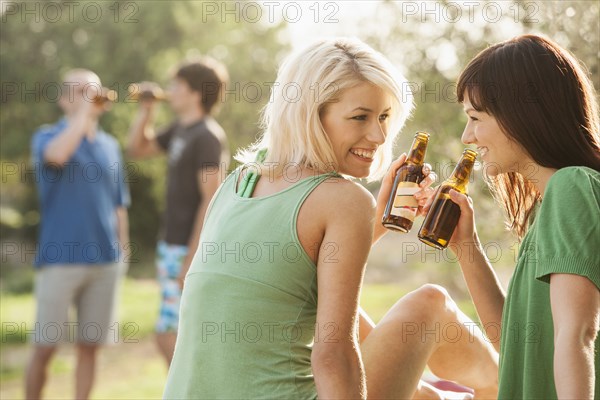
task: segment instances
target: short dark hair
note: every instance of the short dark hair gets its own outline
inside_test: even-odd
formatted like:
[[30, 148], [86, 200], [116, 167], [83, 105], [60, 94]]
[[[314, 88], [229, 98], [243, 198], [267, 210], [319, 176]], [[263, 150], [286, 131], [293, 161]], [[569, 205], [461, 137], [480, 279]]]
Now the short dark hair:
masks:
[[201, 96], [200, 104], [206, 113], [211, 114], [219, 109], [217, 105], [222, 99], [222, 95], [228, 76], [227, 70], [224, 65], [210, 57], [206, 56], [196, 61], [187, 62], [181, 65], [176, 73], [176, 77], [186, 82], [191, 90], [199, 92]]

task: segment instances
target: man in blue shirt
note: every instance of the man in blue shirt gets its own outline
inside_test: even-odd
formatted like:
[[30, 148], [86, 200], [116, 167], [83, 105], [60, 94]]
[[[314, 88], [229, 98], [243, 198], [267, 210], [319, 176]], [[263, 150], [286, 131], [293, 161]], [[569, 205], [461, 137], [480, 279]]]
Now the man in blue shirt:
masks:
[[[37, 306], [37, 316], [35, 328], [35, 348], [26, 376], [26, 399], [39, 398], [45, 383], [46, 369], [59, 343], [77, 338], [78, 358], [76, 372], [76, 399], [87, 399], [93, 386], [95, 361], [98, 347], [115, 337], [114, 313], [118, 283], [125, 271], [126, 264], [122, 262], [124, 245], [128, 242], [128, 220], [126, 208], [129, 204], [129, 194], [122, 175], [123, 166], [118, 141], [98, 127], [98, 119], [106, 109], [106, 102], [102, 100], [102, 89], [99, 77], [89, 70], [75, 69], [66, 74], [59, 104], [66, 115], [55, 124], [43, 126], [34, 135], [32, 141], [32, 155], [37, 174], [37, 183], [41, 207], [41, 218], [37, 256], [35, 260], [36, 274], [35, 291]], [[77, 308], [77, 323], [68, 322], [68, 312], [72, 303]]]

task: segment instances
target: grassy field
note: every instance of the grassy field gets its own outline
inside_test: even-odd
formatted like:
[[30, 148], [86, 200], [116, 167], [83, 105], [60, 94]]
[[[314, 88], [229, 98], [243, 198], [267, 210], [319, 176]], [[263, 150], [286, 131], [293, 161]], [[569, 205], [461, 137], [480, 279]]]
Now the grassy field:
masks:
[[[164, 384], [167, 370], [155, 347], [152, 332], [158, 306], [158, 289], [154, 280], [144, 280], [127, 278], [123, 284], [120, 302], [120, 331], [114, 331], [119, 343], [107, 347], [101, 352], [97, 380], [93, 395], [94, 399], [147, 399], [160, 398]], [[35, 306], [31, 294], [12, 295], [4, 294], [0, 306], [0, 317], [2, 326], [0, 350], [0, 398], [4, 400], [23, 398], [23, 379], [24, 369], [31, 352], [31, 346], [25, 343], [32, 338], [25, 330], [31, 329], [34, 319]], [[72, 346], [67, 345], [61, 348], [51, 365], [48, 384], [45, 390], [45, 397], [53, 399], [71, 398], [73, 389], [73, 370], [75, 362], [75, 354]], [[371, 284], [365, 285], [362, 295], [361, 305], [377, 322], [397, 299], [411, 289], [398, 284]], [[462, 306], [472, 315], [472, 307], [465, 302]]]

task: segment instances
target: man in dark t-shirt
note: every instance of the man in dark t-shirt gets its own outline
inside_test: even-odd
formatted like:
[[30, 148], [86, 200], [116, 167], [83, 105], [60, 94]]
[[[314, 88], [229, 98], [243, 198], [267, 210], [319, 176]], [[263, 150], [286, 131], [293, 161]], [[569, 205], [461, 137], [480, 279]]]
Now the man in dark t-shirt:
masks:
[[128, 153], [133, 158], [144, 158], [166, 153], [168, 157], [166, 204], [157, 251], [157, 269], [162, 298], [159, 319], [156, 326], [158, 346], [169, 365], [173, 356], [179, 317], [179, 307], [183, 281], [197, 248], [206, 210], [211, 199], [221, 182], [223, 171], [226, 171], [229, 154], [225, 132], [212, 116], [220, 104], [223, 87], [227, 79], [227, 72], [224, 66], [213, 59], [206, 57], [197, 62], [188, 63], [180, 67], [169, 85], [168, 96], [169, 102], [178, 119], [154, 136], [152, 121], [156, 97], [144, 94], [156, 92], [156, 85], [146, 82], [139, 85], [140, 109], [130, 129]]

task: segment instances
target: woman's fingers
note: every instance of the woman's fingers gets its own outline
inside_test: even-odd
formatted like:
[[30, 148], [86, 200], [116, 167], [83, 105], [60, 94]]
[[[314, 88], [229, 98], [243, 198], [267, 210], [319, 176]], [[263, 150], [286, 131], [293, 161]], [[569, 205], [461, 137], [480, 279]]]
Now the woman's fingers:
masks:
[[[436, 182], [437, 180], [437, 175], [434, 171], [430, 171], [426, 174], [425, 179], [418, 184], [422, 188], [426, 188], [430, 186]], [[425, 172], [425, 167], [424, 169], [424, 174]]]
[[428, 163], [424, 163], [422, 168], [422, 172], [424, 175], [426, 177], [433, 172], [432, 166]]
[[383, 178], [378, 199], [378, 207], [385, 207], [385, 204], [391, 193], [392, 188], [395, 177], [398, 170], [406, 161], [406, 154], [404, 153], [391, 164], [384, 178]]
[[458, 204], [461, 210], [461, 214], [465, 212], [467, 216], [473, 213], [473, 209], [472, 200], [467, 196], [453, 189], [451, 189], [449, 193], [451, 200], [457, 204]]
[[[437, 181], [437, 174], [432, 169], [431, 164], [425, 163], [422, 168], [422, 172], [425, 177], [422, 182], [419, 183], [419, 190], [414, 195], [419, 207], [418, 214], [423, 216], [427, 211], [432, 201], [435, 192], [434, 188], [429, 187]], [[378, 200], [379, 203], [384, 200], [381, 195], [385, 195], [385, 202], [389, 196], [393, 183], [395, 177], [398, 170], [406, 161], [407, 157], [406, 153], [402, 153], [391, 165], [382, 183]]]
[[430, 200], [436, 191], [430, 187], [433, 184], [437, 181], [437, 175], [432, 169], [430, 164], [426, 163], [423, 166], [422, 171], [425, 177], [419, 184], [420, 190], [414, 194], [419, 206], [422, 207], [431, 202]]
[[426, 215], [432, 203], [436, 193], [436, 189], [429, 187], [423, 189], [416, 193], [415, 193], [414, 197], [417, 199], [418, 207], [417, 215]]
[[426, 187], [414, 193], [415, 198], [419, 204], [420, 205], [425, 205], [428, 200], [434, 195], [435, 191], [436, 190], [430, 187]]
[[477, 240], [474, 216], [474, 211], [472, 199], [466, 195], [455, 190], [451, 189], [449, 193], [450, 199], [460, 207], [460, 217], [456, 228], [451, 239], [451, 243], [471, 243]]
[[407, 157], [406, 153], [402, 153], [390, 166], [388, 172], [385, 177], [385, 181], [388, 181], [389, 183], [393, 183], [394, 178], [398, 170], [405, 162]]
[[387, 197], [389, 197], [393, 184], [394, 179], [399, 168], [405, 163], [406, 159], [406, 155], [407, 154], [403, 153], [391, 164], [382, 182], [380, 191], [380, 195], [384, 195], [386, 196], [385, 200], [387, 201]]
[[381, 187], [378, 195], [377, 202], [378, 213], [382, 215], [388, 200], [391, 194], [394, 179], [399, 168], [405, 163], [406, 159], [406, 154], [402, 153], [390, 166], [387, 172], [382, 181]]

